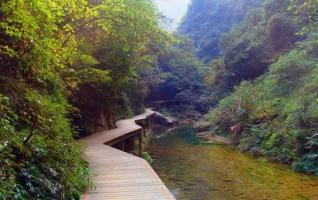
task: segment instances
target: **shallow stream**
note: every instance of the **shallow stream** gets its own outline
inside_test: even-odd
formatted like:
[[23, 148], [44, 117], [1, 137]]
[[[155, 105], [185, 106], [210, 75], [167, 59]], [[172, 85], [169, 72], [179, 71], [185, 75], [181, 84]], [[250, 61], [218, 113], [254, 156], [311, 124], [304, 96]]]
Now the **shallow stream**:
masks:
[[148, 151], [154, 159], [152, 166], [178, 200], [318, 200], [318, 177], [310, 176], [294, 172], [287, 166], [269, 162], [264, 159], [257, 159], [240, 152], [233, 147], [221, 145], [205, 145], [197, 138], [194, 129], [188, 128], [179, 128], [162, 137], [152, 140], [148, 148]]

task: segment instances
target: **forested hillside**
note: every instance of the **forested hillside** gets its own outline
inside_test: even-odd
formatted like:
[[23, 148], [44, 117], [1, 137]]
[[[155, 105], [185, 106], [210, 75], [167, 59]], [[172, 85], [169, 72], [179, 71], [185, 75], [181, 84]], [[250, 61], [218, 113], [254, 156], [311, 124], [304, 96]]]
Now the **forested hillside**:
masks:
[[210, 66], [213, 72], [212, 76], [207, 77], [207, 84], [210, 85], [211, 92], [215, 98], [214, 102], [227, 95], [232, 92], [235, 86], [244, 80], [252, 80], [267, 72], [269, 65], [276, 61], [279, 56], [290, 50], [294, 47], [295, 42], [303, 40], [303, 36], [297, 34], [301, 29], [301, 25], [296, 22], [292, 12], [288, 11], [290, 0], [281, 0], [277, 1], [265, 1], [261, 6], [248, 11], [243, 22], [232, 28], [232, 30], [222, 35], [220, 41], [219, 45], [221, 49], [221, 53], [219, 57], [210, 61]]
[[178, 32], [187, 36], [191, 38], [194, 44], [197, 49], [197, 54], [205, 63], [209, 62], [212, 58], [216, 58], [219, 54], [220, 50], [219, 43], [220, 38], [223, 33], [227, 32], [236, 24], [242, 21], [246, 13], [249, 9], [254, 7], [260, 4], [261, 0], [192, 0], [187, 13], [182, 22], [178, 30]]
[[[214, 133], [231, 136], [241, 150], [248, 151], [256, 155], [264, 155], [276, 161], [292, 164], [295, 170], [318, 174], [317, 152], [318, 98], [317, 88], [318, 66], [317, 15], [318, 3], [313, 0], [292, 1], [288, 0], [267, 0], [256, 6], [250, 7], [242, 13], [244, 20], [234, 26], [228, 31], [224, 28], [218, 37], [204, 38], [204, 36], [215, 34], [215, 28], [209, 25], [221, 21], [217, 18], [208, 18], [220, 8], [218, 2], [205, 8], [197, 6], [202, 5], [202, 1], [192, 1], [188, 14], [180, 29], [184, 33], [191, 36], [194, 40], [200, 57], [206, 62], [206, 58], [215, 58], [208, 61], [212, 73], [205, 76], [205, 82], [212, 100], [212, 104], [216, 105], [206, 117], [206, 121], [211, 124]], [[203, 42], [211, 41], [211, 38], [219, 40], [211, 45], [219, 50], [217, 51], [202, 46]], [[200, 28], [186, 29], [190, 24], [198, 24]], [[240, 1], [231, 3], [232, 7], [241, 5]], [[201, 23], [200, 19], [210, 19], [209, 23]], [[193, 15], [202, 17], [196, 19]], [[224, 9], [221, 13], [228, 13]], [[251, 1], [242, 1], [248, 4]]]
[[158, 101], [177, 101], [182, 102], [183, 108], [178, 107], [179, 110], [205, 112], [209, 107], [209, 98], [206, 93], [207, 89], [204, 80], [205, 73], [209, 73], [208, 66], [202, 63], [195, 55], [195, 49], [191, 43], [187, 40], [176, 36], [180, 42], [172, 47], [166, 50], [166, 52], [158, 57], [158, 61], [156, 69], [157, 72], [154, 84], [150, 85], [150, 92], [146, 100], [147, 102]]
[[90, 185], [88, 165], [82, 158], [79, 146], [73, 139], [80, 134], [93, 132], [96, 127], [109, 128], [116, 119], [128, 116], [143, 110], [142, 102], [146, 94], [148, 82], [146, 78], [152, 74], [156, 59], [173, 39], [161, 28], [161, 15], [153, 3], [146, 0], [70, 0], [66, 1], [60, 0], [9, 0], [0, 2], [0, 159], [0, 199], [6, 200], [64, 199], [79, 199], [82, 192]]

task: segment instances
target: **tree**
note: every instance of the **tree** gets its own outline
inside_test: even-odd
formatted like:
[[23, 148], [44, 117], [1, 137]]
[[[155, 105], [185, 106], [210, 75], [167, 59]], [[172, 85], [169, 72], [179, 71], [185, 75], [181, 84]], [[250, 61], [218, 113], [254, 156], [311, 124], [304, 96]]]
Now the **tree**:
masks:
[[159, 56], [157, 70], [157, 74], [162, 75], [157, 77], [162, 80], [156, 82], [156, 84], [152, 85], [151, 92], [149, 96], [148, 101], [156, 101], [160, 100], [173, 101], [181, 101], [184, 105], [193, 106], [193, 108], [199, 111], [205, 111], [207, 106], [207, 102], [202, 101], [203, 95], [206, 88], [204, 84], [204, 75], [207, 71], [207, 67], [199, 60], [196, 58], [195, 54], [194, 49], [190, 42], [184, 38], [180, 38], [179, 44], [176, 44], [167, 50], [163, 55]]
[[298, 21], [304, 25], [303, 29], [298, 33], [303, 35], [303, 34], [315, 31], [317, 31], [318, 27], [318, 4], [317, 0], [290, 0], [290, 5], [289, 10], [293, 11], [296, 16]]
[[[81, 155], [80, 146], [73, 140], [77, 134], [72, 123], [75, 116], [86, 114], [79, 103], [83, 102], [86, 108], [93, 107], [97, 104], [114, 108], [120, 107], [120, 94], [128, 89], [132, 82], [140, 84], [140, 74], [141, 68], [148, 65], [148, 57], [155, 57], [161, 50], [162, 44], [157, 48], [152, 48], [159, 43], [165, 44], [169, 42], [169, 37], [161, 28], [159, 14], [153, 3], [147, 0], [48, 0], [44, 1], [34, 0], [8, 0], [1, 1], [0, 8], [0, 162], [0, 199], [80, 199], [81, 193], [90, 185], [88, 167]], [[87, 95], [80, 99], [85, 87], [89, 87]], [[88, 102], [82, 99], [94, 99]], [[140, 89], [135, 86], [134, 91]]]

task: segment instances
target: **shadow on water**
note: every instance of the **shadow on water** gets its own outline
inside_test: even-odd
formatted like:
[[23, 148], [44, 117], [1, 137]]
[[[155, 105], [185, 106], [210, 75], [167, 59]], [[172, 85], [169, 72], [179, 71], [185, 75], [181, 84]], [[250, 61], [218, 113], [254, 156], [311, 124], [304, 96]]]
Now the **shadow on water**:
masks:
[[271, 163], [263, 159], [256, 159], [249, 156], [238, 151], [233, 147], [221, 145], [205, 145], [203, 140], [196, 137], [195, 129], [191, 128], [179, 128], [170, 132], [166, 135], [157, 139], [153, 139], [149, 145], [148, 150], [155, 160], [153, 166], [156, 171], [176, 197], [181, 200], [318, 200], [318, 177], [309, 176], [293, 172], [288, 166]]

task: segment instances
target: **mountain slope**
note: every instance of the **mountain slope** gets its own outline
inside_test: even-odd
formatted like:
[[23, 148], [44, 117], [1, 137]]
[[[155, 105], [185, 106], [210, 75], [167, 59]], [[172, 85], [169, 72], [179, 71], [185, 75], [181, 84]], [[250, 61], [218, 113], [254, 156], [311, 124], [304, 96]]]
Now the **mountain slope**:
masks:
[[218, 56], [220, 51], [219, 44], [220, 36], [224, 33], [228, 32], [233, 26], [244, 19], [245, 14], [249, 9], [254, 7], [260, 4], [261, 0], [193, 0], [188, 9], [188, 12], [180, 26], [178, 31], [182, 34], [188, 36], [192, 39], [194, 44], [198, 51], [198, 55], [203, 61], [207, 62], [214, 58]]

